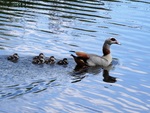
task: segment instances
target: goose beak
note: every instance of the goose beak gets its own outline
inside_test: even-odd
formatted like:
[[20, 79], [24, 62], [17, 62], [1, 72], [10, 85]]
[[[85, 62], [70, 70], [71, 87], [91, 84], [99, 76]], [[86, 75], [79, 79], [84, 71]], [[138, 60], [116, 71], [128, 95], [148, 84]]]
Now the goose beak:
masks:
[[117, 41], [116, 42], [116, 43], [116, 44], [120, 45], [122, 44]]

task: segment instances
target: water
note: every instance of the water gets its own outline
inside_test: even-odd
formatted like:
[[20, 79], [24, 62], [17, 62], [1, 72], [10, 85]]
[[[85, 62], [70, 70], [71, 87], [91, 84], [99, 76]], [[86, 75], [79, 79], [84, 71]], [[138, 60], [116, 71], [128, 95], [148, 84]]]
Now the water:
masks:
[[[60, 112], [65, 113], [75, 113], [79, 112], [84, 113], [103, 113], [107, 112], [122, 113], [127, 112], [142, 113], [140, 112], [149, 113], [150, 111], [150, 78], [149, 76], [150, 72], [149, 57], [150, 27], [149, 22], [150, 24], [150, 2], [147, 0], [95, 0], [59, 0], [55, 1], [49, 0], [43, 0], [36, 1], [26, 0], [20, 0], [16, 1], [10, 0], [1, 0], [0, 3], [0, 70], [0, 113], [9, 113], [13, 111], [13, 113], [56, 113]], [[84, 51], [102, 55], [101, 48], [103, 41], [108, 37], [116, 37], [118, 41], [123, 44], [121, 46], [113, 45], [111, 49], [114, 60], [112, 69], [109, 72], [110, 76], [99, 67], [90, 68], [82, 72], [74, 73], [75, 64], [69, 53], [70, 50]], [[57, 59], [61, 59], [65, 57], [69, 59], [69, 66], [32, 65], [31, 61], [33, 56], [42, 52], [47, 56], [54, 55]], [[7, 56], [16, 52], [20, 57], [19, 63], [13, 63], [6, 60]]]

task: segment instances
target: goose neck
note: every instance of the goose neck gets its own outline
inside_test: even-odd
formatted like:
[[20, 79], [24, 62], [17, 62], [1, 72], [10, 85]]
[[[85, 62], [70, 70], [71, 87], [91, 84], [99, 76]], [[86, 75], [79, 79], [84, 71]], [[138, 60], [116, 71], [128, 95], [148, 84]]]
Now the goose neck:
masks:
[[103, 56], [107, 56], [106, 55], [110, 54], [110, 45], [106, 43], [104, 43], [103, 48]]

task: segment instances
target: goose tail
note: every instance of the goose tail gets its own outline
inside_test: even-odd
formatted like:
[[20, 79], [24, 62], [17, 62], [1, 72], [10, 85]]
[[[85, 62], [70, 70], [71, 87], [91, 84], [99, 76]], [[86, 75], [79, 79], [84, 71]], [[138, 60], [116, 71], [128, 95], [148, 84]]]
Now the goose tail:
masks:
[[74, 60], [78, 66], [83, 67], [83, 66], [87, 66], [86, 62], [84, 61], [85, 60], [80, 57], [74, 56], [76, 55], [71, 54], [71, 55], [74, 59]]
[[68, 52], [76, 53], [76, 51], [70, 51]]
[[70, 55], [74, 58], [75, 62], [77, 60], [77, 56], [76, 56], [72, 54]]

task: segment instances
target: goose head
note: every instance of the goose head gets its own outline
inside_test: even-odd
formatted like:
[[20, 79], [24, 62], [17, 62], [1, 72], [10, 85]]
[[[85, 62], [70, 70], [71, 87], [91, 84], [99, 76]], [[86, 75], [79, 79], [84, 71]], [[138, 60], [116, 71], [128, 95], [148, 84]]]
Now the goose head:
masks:
[[106, 39], [105, 42], [105, 43], [109, 45], [114, 44], [122, 45], [114, 38], [108, 38], [110, 39]]
[[48, 59], [51, 61], [55, 61], [56, 60], [54, 56], [52, 56]]
[[16, 53], [14, 53], [13, 56], [15, 59], [19, 59], [19, 55]]
[[66, 62], [67, 62], [67, 58], [64, 58], [63, 61]]
[[68, 62], [67, 58], [64, 58], [63, 60], [63, 64], [66, 65], [68, 64]]
[[56, 60], [54, 56], [51, 56], [49, 59], [49, 63], [52, 64], [54, 64]]
[[110, 54], [110, 47], [112, 44], [116, 44], [121, 45], [115, 38], [109, 38], [105, 40], [102, 50], [103, 50], [103, 54], [104, 56]]
[[39, 56], [39, 58], [45, 58], [44, 54], [42, 53], [40, 53]]

